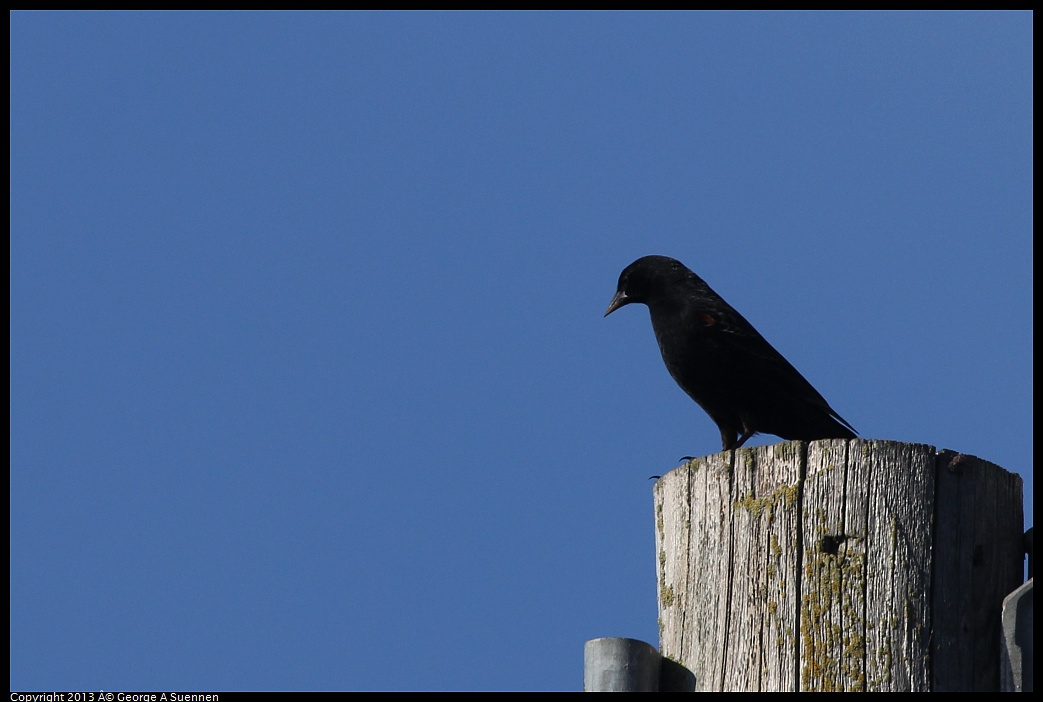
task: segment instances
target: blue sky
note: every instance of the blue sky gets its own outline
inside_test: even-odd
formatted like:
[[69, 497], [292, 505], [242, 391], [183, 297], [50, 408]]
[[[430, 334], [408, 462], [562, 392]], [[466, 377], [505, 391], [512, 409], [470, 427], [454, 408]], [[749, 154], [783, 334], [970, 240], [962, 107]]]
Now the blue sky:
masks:
[[627, 635], [657, 644], [651, 475], [720, 448], [717, 428], [666, 375], [644, 307], [633, 306], [602, 319], [621, 268], [643, 254], [666, 254], [684, 261], [751, 321], [866, 438], [926, 443], [986, 458], [1026, 478], [1026, 524], [1032, 524], [1032, 18], [1030, 14], [310, 13], [227, 14], [19, 13], [11, 14], [11, 689], [579, 690], [585, 639]]

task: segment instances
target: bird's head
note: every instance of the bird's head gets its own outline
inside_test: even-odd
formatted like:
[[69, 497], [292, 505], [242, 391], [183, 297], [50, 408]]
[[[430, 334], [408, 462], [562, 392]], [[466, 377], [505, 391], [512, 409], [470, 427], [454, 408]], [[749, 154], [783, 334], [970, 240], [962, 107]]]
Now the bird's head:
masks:
[[646, 304], [671, 290], [674, 285], [695, 275], [676, 259], [663, 256], [651, 255], [638, 259], [625, 268], [620, 275], [617, 285], [617, 290], [606, 311], [605, 316], [630, 303], [641, 303]]

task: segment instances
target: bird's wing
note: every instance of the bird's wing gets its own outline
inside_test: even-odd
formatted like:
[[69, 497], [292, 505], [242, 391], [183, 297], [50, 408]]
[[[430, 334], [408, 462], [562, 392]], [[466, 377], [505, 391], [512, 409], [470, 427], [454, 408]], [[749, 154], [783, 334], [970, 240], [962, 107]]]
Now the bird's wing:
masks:
[[692, 322], [701, 326], [701, 333], [711, 337], [724, 353], [733, 354], [750, 362], [745, 371], [758, 376], [755, 380], [773, 385], [783, 391], [803, 398], [810, 403], [820, 406], [831, 414], [836, 415], [822, 396], [782, 354], [777, 351], [742, 315], [729, 306], [728, 308], [719, 307], [711, 309], [703, 308], [696, 312]]

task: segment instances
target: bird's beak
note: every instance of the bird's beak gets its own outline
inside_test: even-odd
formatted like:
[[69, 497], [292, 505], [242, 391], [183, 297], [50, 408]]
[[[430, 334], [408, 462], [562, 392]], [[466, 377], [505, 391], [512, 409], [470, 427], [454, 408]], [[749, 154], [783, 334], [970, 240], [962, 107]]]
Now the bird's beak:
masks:
[[630, 302], [624, 291], [618, 291], [612, 299], [604, 315], [607, 316], [614, 311]]

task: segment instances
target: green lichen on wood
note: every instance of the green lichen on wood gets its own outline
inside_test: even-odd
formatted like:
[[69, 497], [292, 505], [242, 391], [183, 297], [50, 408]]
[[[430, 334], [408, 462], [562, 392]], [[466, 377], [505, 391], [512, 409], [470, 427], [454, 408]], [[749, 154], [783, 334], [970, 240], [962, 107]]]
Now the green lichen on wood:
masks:
[[[671, 607], [675, 601], [674, 591], [672, 587], [667, 584], [665, 575], [667, 559], [667, 554], [665, 548], [660, 548], [658, 553], [659, 569], [659, 587], [661, 608]], [[656, 525], [660, 538], [660, 544], [665, 543], [665, 531], [663, 507], [661, 500], [656, 506]], [[661, 617], [659, 622], [661, 635], [662, 635], [663, 623]]]
[[733, 507], [745, 510], [753, 516], [758, 517], [765, 514], [770, 520], [776, 507], [781, 505], [788, 509], [792, 507], [799, 499], [802, 486], [802, 480], [795, 483], [780, 486], [767, 496], [763, 497], [755, 497], [752, 492], [734, 503]]
[[802, 652], [801, 689], [806, 690], [831, 691], [863, 691], [867, 689], [865, 670], [866, 649], [864, 612], [865, 574], [865, 554], [854, 548], [845, 548], [835, 553], [826, 552], [815, 545], [830, 537], [830, 530], [826, 529], [824, 515], [820, 514], [816, 543], [807, 545], [804, 555], [805, 592], [801, 599], [800, 630]]

